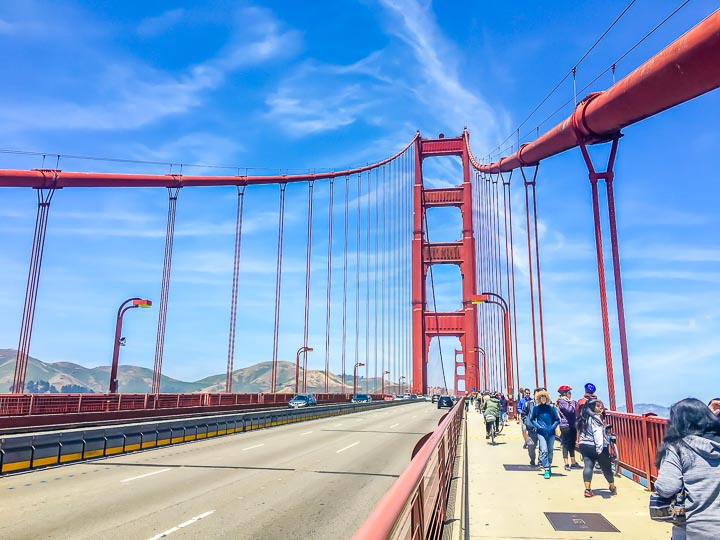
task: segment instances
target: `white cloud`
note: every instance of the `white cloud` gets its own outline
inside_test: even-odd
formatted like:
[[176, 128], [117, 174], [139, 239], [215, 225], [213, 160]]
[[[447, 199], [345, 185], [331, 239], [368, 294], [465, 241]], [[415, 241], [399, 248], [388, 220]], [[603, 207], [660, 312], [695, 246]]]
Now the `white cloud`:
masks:
[[166, 11], [160, 15], [155, 17], [145, 18], [138, 24], [137, 31], [140, 36], [147, 37], [153, 37], [163, 33], [174, 26], [182, 20], [185, 15], [185, 10], [181, 9], [174, 9]]

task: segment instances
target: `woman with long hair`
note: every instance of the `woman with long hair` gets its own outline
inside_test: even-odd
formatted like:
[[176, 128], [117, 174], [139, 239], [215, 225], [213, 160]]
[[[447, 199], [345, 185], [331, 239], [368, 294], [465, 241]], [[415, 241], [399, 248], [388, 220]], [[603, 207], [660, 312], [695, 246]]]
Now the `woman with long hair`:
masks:
[[530, 418], [531, 424], [537, 432], [539, 449], [539, 456], [544, 472], [544, 478], [548, 480], [551, 476], [551, 470], [553, 458], [553, 450], [555, 438], [555, 430], [559, 426], [560, 420], [557, 411], [551, 404], [551, 400], [549, 394], [546, 389], [542, 388], [535, 395], [535, 403]]
[[693, 540], [720, 539], [720, 421], [703, 402], [694, 398], [686, 398], [673, 405], [670, 410], [669, 420], [664, 437], [657, 454], [658, 477], [654, 487], [656, 492], [662, 497], [673, 498], [684, 488], [686, 493], [685, 503], [686, 527], [674, 525], [672, 539], [686, 538]]
[[588, 498], [594, 496], [591, 485], [595, 463], [598, 463], [605, 478], [608, 482], [610, 495], [617, 495], [617, 489], [615, 485], [608, 448], [608, 442], [606, 432], [606, 427], [602, 419], [604, 404], [599, 399], [589, 399], [584, 405], [577, 423], [577, 427], [580, 437], [578, 448], [584, 460], [583, 479], [585, 487], [584, 496]]

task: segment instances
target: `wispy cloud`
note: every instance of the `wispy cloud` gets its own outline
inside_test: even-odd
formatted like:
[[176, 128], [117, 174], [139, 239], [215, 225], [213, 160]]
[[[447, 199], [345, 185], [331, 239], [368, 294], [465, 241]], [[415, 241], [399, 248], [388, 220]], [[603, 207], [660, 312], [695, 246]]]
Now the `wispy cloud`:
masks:
[[177, 24], [181, 21], [185, 14], [185, 10], [181, 9], [174, 9], [166, 11], [159, 16], [146, 18], [139, 23], [137, 28], [137, 32], [140, 36], [147, 37], [153, 37], [163, 33]]
[[[227, 45], [214, 57], [192, 66], [177, 74], [159, 70], [131, 58], [115, 58], [110, 62], [104, 54], [91, 52], [78, 64], [83, 66], [83, 87], [92, 90], [84, 94], [84, 101], [64, 100], [49, 97], [32, 103], [13, 103], [0, 109], [0, 120], [15, 131], [60, 129], [109, 130], [137, 129], [167, 117], [185, 113], [199, 106], [204, 101], [206, 92], [216, 88], [225, 82], [228, 73], [294, 55], [301, 45], [299, 32], [284, 29], [269, 11], [248, 6], [237, 11], [233, 19], [233, 34]], [[48, 122], [47, 118], [62, 118], [63, 122]], [[97, 64], [97, 74], [87, 67]]]

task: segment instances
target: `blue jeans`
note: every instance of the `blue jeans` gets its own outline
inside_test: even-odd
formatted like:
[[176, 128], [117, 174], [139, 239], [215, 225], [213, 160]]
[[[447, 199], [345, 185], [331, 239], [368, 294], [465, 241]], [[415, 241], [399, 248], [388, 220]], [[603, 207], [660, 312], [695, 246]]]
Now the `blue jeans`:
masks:
[[540, 461], [545, 470], [549, 469], [552, 464], [554, 441], [555, 443], [555, 432], [545, 435], [538, 432], [539, 456]]

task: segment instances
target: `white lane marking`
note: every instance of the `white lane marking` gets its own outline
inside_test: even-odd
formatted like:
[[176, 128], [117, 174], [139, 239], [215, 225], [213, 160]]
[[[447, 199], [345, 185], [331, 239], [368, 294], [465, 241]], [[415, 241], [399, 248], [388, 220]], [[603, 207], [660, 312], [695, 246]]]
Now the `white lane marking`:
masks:
[[358, 442], [360, 441], [353, 443], [341, 449], [336, 451], [336, 453], [340, 453], [361, 443]]
[[156, 535], [148, 540], [158, 540], [167, 536], [206, 517], [210, 515], [216, 511], [214, 510], [209, 511], [192, 518], [189, 520], [177, 526]]
[[254, 446], [248, 447], [242, 449], [240, 450], [245, 451], [257, 448], [264, 446], [264, 444], [259, 444]]
[[313, 433], [313, 431], [309, 431], [301, 434], [299, 435], [302, 436], [308, 435]]
[[340, 423], [333, 426], [334, 427], [339, 427], [343, 425], [344, 424]]
[[399, 425], [401, 424], [397, 423], [392, 425], [391, 424], [390, 429], [391, 429], [398, 426]]
[[127, 482], [147, 477], [157, 474], [158, 474], [171, 470], [170, 468], [167, 468], [159, 470], [153, 472], [134, 477], [121, 480], [121, 483]]

